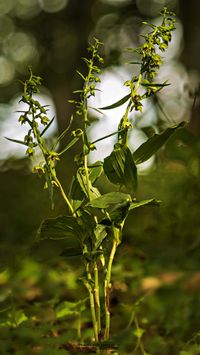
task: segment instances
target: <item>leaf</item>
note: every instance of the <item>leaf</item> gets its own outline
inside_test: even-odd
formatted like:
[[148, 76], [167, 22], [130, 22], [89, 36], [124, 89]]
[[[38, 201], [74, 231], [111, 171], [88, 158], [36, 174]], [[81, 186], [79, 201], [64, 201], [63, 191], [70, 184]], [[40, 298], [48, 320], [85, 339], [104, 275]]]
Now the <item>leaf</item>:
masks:
[[122, 203], [121, 203], [114, 207], [109, 214], [110, 220], [116, 224], [116, 225], [120, 225], [126, 218], [128, 216], [130, 204], [131, 203], [130, 200], [126, 201]]
[[[87, 181], [84, 169], [80, 168], [79, 168], [76, 175], [77, 179], [78, 182], [82, 190], [86, 196], [87, 197], [89, 198], [88, 194], [88, 190]], [[97, 188], [93, 187], [91, 182], [89, 179], [88, 183], [89, 187], [90, 199], [92, 199], [96, 198], [100, 196], [100, 193]]]
[[57, 240], [69, 238], [79, 238], [82, 232], [82, 231], [75, 217], [67, 216], [60, 216], [56, 218], [50, 218], [43, 221], [40, 227], [37, 235], [39, 240], [50, 239]]
[[105, 110], [112, 109], [118, 107], [122, 105], [131, 97], [131, 93], [127, 95], [118, 101], [113, 104], [112, 104], [108, 106], [99, 108], [101, 110]]
[[7, 137], [3, 137], [6, 139], [10, 141], [15, 143], [20, 144], [27, 146], [29, 145], [23, 141], [18, 140], [9, 138]]
[[80, 138], [80, 136], [77, 136], [73, 138], [62, 151], [57, 154], [60, 155], [61, 155], [71, 148], [71, 147], [75, 145], [76, 143]]
[[95, 244], [95, 248], [98, 249], [100, 245], [101, 245], [103, 241], [106, 237], [107, 236], [106, 227], [104, 225], [100, 224], [99, 223], [96, 227], [95, 232], [96, 239]]
[[72, 183], [70, 190], [70, 197], [72, 200], [76, 200], [81, 201], [84, 199], [85, 195], [85, 194], [82, 189], [78, 181], [77, 177], [74, 177]]
[[77, 306], [76, 303], [67, 301], [64, 301], [56, 307], [55, 312], [56, 318], [61, 318], [65, 316], [74, 315], [78, 314], [77, 310]]
[[120, 192], [114, 191], [116, 192], [113, 192], [107, 193], [93, 200], [86, 205], [94, 208], [105, 209], [106, 209], [113, 205], [123, 203], [126, 201], [131, 201], [131, 196], [128, 194], [127, 194]]
[[100, 161], [96, 161], [96, 162], [89, 166], [89, 177], [92, 184], [94, 184], [100, 175], [102, 174], [103, 170], [103, 163]]
[[69, 124], [68, 125], [64, 131], [58, 136], [55, 143], [52, 148], [52, 150], [56, 150], [55, 149], [57, 145], [64, 137], [69, 130], [73, 121], [73, 115], [71, 115]]
[[120, 144], [116, 144], [114, 149], [110, 156], [106, 157], [104, 160], [104, 166], [103, 164], [104, 171], [106, 175], [110, 182], [116, 184], [123, 185], [131, 192], [135, 191], [137, 186], [137, 170], [132, 154], [127, 146], [121, 146]]
[[56, 117], [53, 117], [46, 126], [43, 130], [40, 135], [42, 137], [44, 134], [46, 132], [53, 122], [55, 118]]
[[137, 202], [131, 202], [129, 209], [130, 210], [143, 206], [158, 206], [162, 203], [161, 202], [160, 200], [152, 199], [149, 199], [145, 200]]
[[185, 124], [185, 122], [181, 122], [181, 123], [174, 127], [167, 128], [165, 131], [160, 134], [156, 134], [151, 137], [136, 150], [133, 154], [133, 158], [136, 164], [140, 164], [146, 161], [147, 160], [159, 150], [165, 143], [174, 133], [177, 129], [183, 127]]
[[151, 87], [163, 87], [171, 85], [172, 84], [168, 83], [165, 81], [164, 83], [160, 83], [146, 82], [141, 83], [142, 86]]

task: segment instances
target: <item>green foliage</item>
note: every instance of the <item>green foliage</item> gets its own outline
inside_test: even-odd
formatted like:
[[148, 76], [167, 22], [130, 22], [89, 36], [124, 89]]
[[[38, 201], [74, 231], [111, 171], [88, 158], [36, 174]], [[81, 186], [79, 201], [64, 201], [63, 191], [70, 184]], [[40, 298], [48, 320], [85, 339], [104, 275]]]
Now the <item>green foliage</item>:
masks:
[[[69, 101], [75, 105], [78, 128], [69, 135], [73, 117], [70, 118], [68, 126], [58, 138], [53, 146], [49, 146], [44, 137], [53, 120], [48, 118], [48, 109], [33, 98], [34, 94], [39, 92], [42, 79], [30, 72], [30, 77], [23, 83], [24, 91], [21, 100], [28, 106], [26, 111], [22, 112], [19, 122], [28, 126], [28, 133], [24, 136], [24, 141], [10, 140], [27, 146], [27, 156], [32, 157], [35, 153], [36, 146], [41, 150], [44, 160], [32, 169], [40, 176], [44, 176], [45, 186], [48, 190], [52, 208], [54, 207], [54, 192], [56, 188], [61, 195], [68, 209], [68, 214], [46, 220], [42, 222], [37, 235], [37, 243], [44, 246], [45, 241], [63, 242], [60, 256], [64, 258], [79, 256], [85, 268], [85, 272], [81, 280], [88, 291], [93, 330], [93, 339], [97, 343], [103, 337], [104, 341], [108, 341], [110, 336], [110, 305], [111, 275], [114, 257], [118, 246], [122, 240], [124, 224], [129, 212], [143, 206], [158, 206], [161, 202], [153, 198], [137, 201], [136, 196], [138, 181], [136, 164], [140, 164], [148, 159], [158, 151], [183, 123], [176, 126], [168, 128], [160, 134], [152, 136], [133, 153], [129, 148], [128, 133], [132, 127], [129, 118], [131, 110], [142, 111], [142, 100], [149, 98], [165, 87], [167, 83], [158, 83], [153, 81], [162, 61], [158, 49], [165, 52], [171, 39], [171, 32], [175, 29], [172, 14], [165, 9], [162, 13], [163, 19], [161, 25], [149, 25], [153, 31], [144, 36], [145, 40], [144, 44], [136, 50], [140, 58], [140, 70], [138, 75], [133, 75], [131, 79], [125, 82], [130, 91], [128, 95], [111, 105], [102, 108], [100, 110], [113, 109], [128, 102], [124, 113], [118, 125], [118, 131], [111, 134], [117, 134], [117, 141], [111, 154], [102, 162], [98, 161], [90, 165], [88, 160], [90, 151], [96, 149], [95, 144], [89, 141], [88, 127], [91, 123], [88, 114], [88, 99], [95, 94], [100, 79], [102, 59], [99, 53], [99, 48], [102, 44], [96, 37], [88, 48], [89, 58], [82, 58], [86, 65], [87, 74], [76, 71], [83, 81], [83, 88], [74, 92], [76, 99]], [[76, 168], [69, 194], [66, 193], [57, 175], [57, 163], [61, 156], [79, 141], [81, 142], [81, 152], [74, 157]], [[57, 320], [66, 316], [80, 316], [81, 312], [85, 310], [83, 304], [64, 301], [54, 308]], [[102, 173], [115, 186], [113, 191], [108, 193], [101, 191], [95, 185]], [[137, 324], [135, 319], [136, 328], [133, 333], [137, 340], [135, 351], [141, 349], [145, 355], [142, 345], [142, 340], [145, 330]], [[57, 151], [58, 143], [67, 135], [67, 144], [61, 152]], [[44, 126], [43, 131], [39, 130], [39, 122]], [[19, 324], [25, 320], [22, 316]], [[98, 139], [104, 140], [107, 136]], [[144, 93], [140, 93], [141, 87]]]

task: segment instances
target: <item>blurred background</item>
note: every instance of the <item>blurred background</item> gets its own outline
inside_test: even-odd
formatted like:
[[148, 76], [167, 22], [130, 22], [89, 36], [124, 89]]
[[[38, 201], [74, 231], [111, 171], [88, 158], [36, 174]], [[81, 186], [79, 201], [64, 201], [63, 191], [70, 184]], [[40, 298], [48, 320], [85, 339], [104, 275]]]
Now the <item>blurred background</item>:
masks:
[[[16, 302], [43, 301], [54, 296], [51, 289], [53, 283], [62, 294], [74, 300], [76, 292], [75, 279], [81, 270], [75, 272], [73, 267], [79, 265], [76, 260], [71, 263], [58, 262], [59, 246], [46, 244], [35, 248], [34, 243], [36, 230], [44, 218], [63, 213], [63, 204], [56, 195], [56, 209], [51, 212], [47, 193], [43, 188], [43, 181], [31, 173], [33, 163], [26, 159], [24, 147], [8, 141], [4, 137], [19, 139], [24, 137], [24, 127], [19, 126], [17, 110], [24, 109], [19, 104], [22, 88], [19, 81], [27, 78], [29, 65], [33, 67], [33, 72], [43, 78], [43, 85], [39, 99], [41, 103], [50, 105], [49, 115], [55, 119], [47, 138], [51, 139], [65, 128], [74, 109], [67, 100], [73, 98], [73, 90], [80, 89], [82, 82], [75, 70], [86, 71], [81, 57], [87, 56], [88, 41], [94, 36], [103, 41], [102, 54], [106, 62], [96, 100], [89, 103], [96, 108], [108, 105], [126, 95], [126, 88], [122, 85], [138, 68], [127, 64], [136, 55], [126, 49], [138, 47], [143, 42], [142, 34], [149, 29], [141, 21], [160, 22], [160, 12], [164, 6], [176, 13], [176, 30], [168, 50], [164, 55], [164, 62], [158, 75], [158, 82], [168, 80], [171, 85], [162, 90], [157, 99], [145, 103], [142, 116], [138, 120], [138, 113], [131, 116], [135, 129], [130, 139], [133, 150], [147, 138], [149, 127], [153, 126], [156, 132], [183, 120], [189, 123], [186, 128], [179, 130], [160, 153], [140, 169], [140, 179], [138, 199], [155, 197], [165, 202], [159, 209], [140, 209], [128, 219], [125, 231], [125, 240], [119, 251], [114, 274], [122, 277], [114, 284], [113, 299], [117, 305], [126, 302], [130, 304], [141, 293], [154, 289], [146, 304], [146, 312], [151, 315], [148, 320], [157, 340], [148, 346], [152, 349], [159, 347], [165, 342], [161, 353], [172, 354], [173, 347], [168, 340], [171, 334], [182, 344], [199, 331], [198, 319], [200, 312], [198, 297], [200, 290], [200, 221], [199, 216], [200, 176], [200, 106], [199, 95], [200, 85], [200, 2], [196, 0], [187, 1], [175, 0], [14, 0], [0, 0], [0, 192], [1, 196], [0, 217], [0, 286], [4, 289], [1, 301], [3, 306], [13, 296]], [[103, 117], [91, 110], [92, 125], [89, 133], [93, 140], [111, 132], [115, 129], [123, 111], [122, 107], [105, 113]], [[77, 148], [71, 149], [71, 157], [65, 154], [57, 169], [67, 192], [75, 169], [73, 158]], [[100, 146], [100, 156], [95, 151], [90, 161], [104, 158], [112, 149], [114, 140], [110, 139]], [[54, 273], [58, 265], [66, 274], [66, 280]], [[21, 282], [25, 287], [25, 292], [20, 288]], [[41, 280], [45, 281], [41, 287]]]

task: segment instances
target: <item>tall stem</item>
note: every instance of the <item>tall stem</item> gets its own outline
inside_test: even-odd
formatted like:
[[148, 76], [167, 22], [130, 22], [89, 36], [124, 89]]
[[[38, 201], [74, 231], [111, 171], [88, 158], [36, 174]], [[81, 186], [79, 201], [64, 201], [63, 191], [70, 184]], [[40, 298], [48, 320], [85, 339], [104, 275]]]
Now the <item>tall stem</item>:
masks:
[[85, 280], [84, 283], [89, 293], [90, 305], [91, 314], [92, 318], [93, 328], [95, 341], [98, 342], [98, 322], [96, 317], [95, 302], [93, 288], [90, 283], [92, 280], [91, 274], [89, 269], [89, 265], [87, 262], [86, 267], [87, 276], [88, 280]]
[[99, 286], [99, 281], [98, 268], [96, 260], [94, 263], [94, 277], [95, 281], [94, 294], [96, 306], [97, 323], [98, 325], [98, 334], [100, 334], [101, 330], [101, 310], [100, 303]]
[[120, 232], [118, 228], [113, 227], [113, 230], [114, 238], [112, 247], [108, 262], [107, 272], [106, 273], [104, 285], [105, 308], [105, 327], [104, 340], [108, 340], [109, 339], [110, 331], [110, 295], [111, 285], [111, 276], [113, 260], [116, 252], [117, 247], [119, 244], [119, 232]]

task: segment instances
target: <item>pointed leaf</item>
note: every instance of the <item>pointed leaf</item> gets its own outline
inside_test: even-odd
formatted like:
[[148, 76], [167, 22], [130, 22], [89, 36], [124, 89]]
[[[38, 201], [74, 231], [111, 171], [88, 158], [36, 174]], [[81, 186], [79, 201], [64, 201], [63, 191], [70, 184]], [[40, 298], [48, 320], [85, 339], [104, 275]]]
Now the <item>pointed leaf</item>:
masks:
[[162, 203], [161, 202], [160, 200], [152, 199], [149, 199], [145, 200], [137, 202], [135, 201], [136, 202], [131, 202], [129, 209], [130, 210], [143, 206], [158, 206]]
[[113, 104], [112, 104], [108, 106], [99, 108], [101, 110], [105, 110], [112, 109], [118, 107], [122, 105], [126, 102], [128, 101], [128, 100], [131, 96], [131, 94], [129, 94], [127, 95], [118, 101]]
[[80, 136], [77, 136], [73, 138], [62, 151], [57, 154], [60, 155], [61, 155], [71, 148], [71, 147], [75, 145], [78, 140], [79, 140]]
[[49, 122], [41, 133], [41, 136], [43, 136], [45, 132], [46, 132], [53, 122], [55, 118], [54, 116]]
[[107, 193], [93, 200], [86, 205], [94, 208], [105, 209], [106, 209], [113, 205], [123, 203], [127, 201], [131, 201], [131, 196], [128, 194], [123, 193], [119, 192], [115, 191], [117, 192], [113, 192]]
[[7, 137], [3, 137], [6, 139], [10, 141], [15, 143], [20, 144], [27, 146], [29, 145], [23, 141], [18, 140], [9, 138]]
[[139, 147], [133, 154], [133, 158], [136, 164], [140, 164], [146, 161], [147, 160], [158, 151], [173, 134], [177, 129], [183, 127], [185, 124], [185, 122], [181, 122], [181, 123], [174, 127], [167, 128], [165, 131], [160, 134], [155, 134]]

